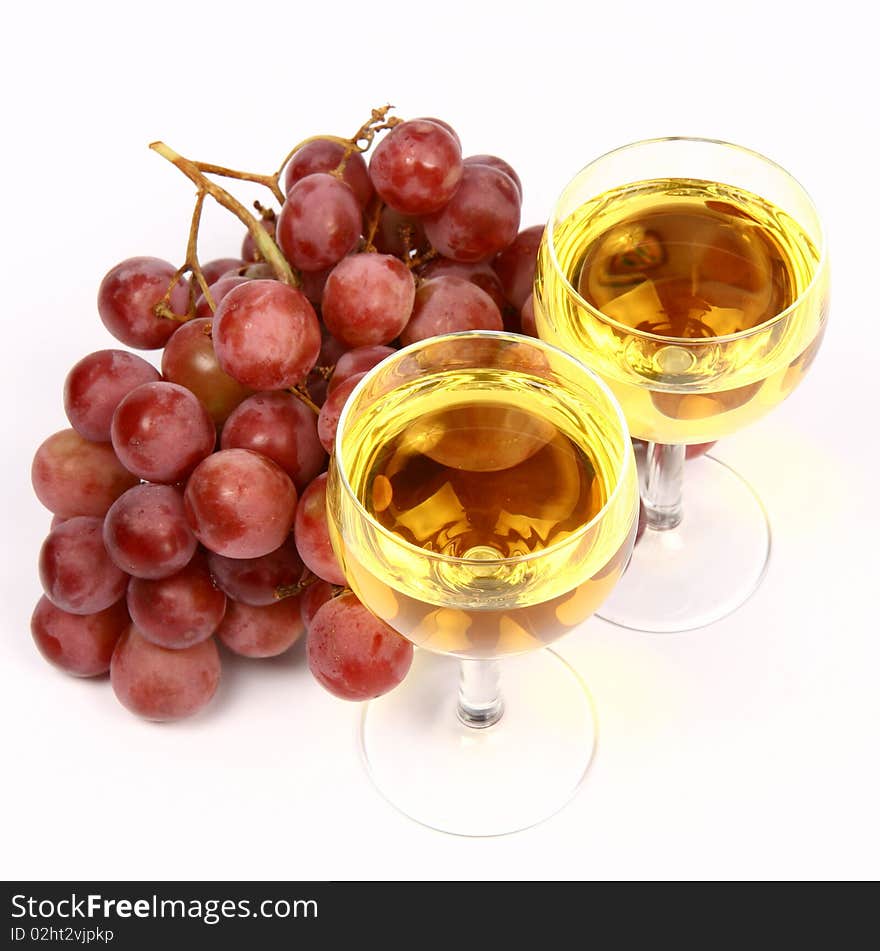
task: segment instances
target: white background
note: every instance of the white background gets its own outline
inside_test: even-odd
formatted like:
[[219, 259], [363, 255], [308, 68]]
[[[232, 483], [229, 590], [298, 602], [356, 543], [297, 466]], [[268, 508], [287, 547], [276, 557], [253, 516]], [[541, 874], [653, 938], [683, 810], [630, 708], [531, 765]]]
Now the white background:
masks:
[[[636, 2], [440, 3], [197, 4], [176, 3], [14, 4], [6, 14], [3, 39], [2, 260], [4, 509], [0, 655], [2, 875], [8, 878], [537, 878], [878, 877], [879, 640], [877, 543], [878, 295], [872, 287], [879, 274], [877, 13], [864, 3]], [[391, 100], [401, 116], [438, 115], [456, 125], [468, 153], [491, 152], [507, 157], [525, 181], [524, 226], [544, 220], [558, 191], [587, 160], [623, 142], [663, 134], [695, 134], [735, 140], [772, 156], [805, 183], [821, 209], [830, 235], [834, 276], [832, 322], [819, 358], [802, 388], [771, 416], [720, 445], [718, 455], [748, 476], [772, 513], [775, 546], [769, 574], [759, 593], [734, 616], [703, 631], [673, 636], [640, 636], [593, 621], [561, 643], [562, 652], [589, 679], [601, 717], [601, 746], [587, 783], [566, 811], [532, 831], [494, 840], [464, 840], [431, 832], [399, 816], [376, 795], [361, 768], [354, 739], [358, 708], [334, 699], [310, 680], [300, 647], [276, 662], [227, 663], [220, 695], [205, 714], [176, 726], [139, 723], [117, 704], [106, 681], [79, 682], [47, 666], [31, 644], [27, 621], [40, 592], [34, 562], [50, 518], [29, 491], [29, 459], [42, 438], [65, 425], [60, 390], [67, 368], [87, 351], [114, 345], [97, 318], [94, 293], [106, 269], [131, 254], [181, 258], [193, 187], [145, 146], [158, 136], [191, 157], [270, 172], [293, 143], [315, 132], [352, 133], [375, 105]], [[236, 253], [242, 227], [213, 208], [203, 232], [203, 258]]]

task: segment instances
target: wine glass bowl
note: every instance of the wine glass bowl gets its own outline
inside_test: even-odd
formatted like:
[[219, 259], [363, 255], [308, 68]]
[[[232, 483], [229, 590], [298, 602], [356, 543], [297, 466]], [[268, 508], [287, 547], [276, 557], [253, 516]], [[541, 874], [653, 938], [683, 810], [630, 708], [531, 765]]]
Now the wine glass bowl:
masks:
[[[673, 138], [637, 143], [611, 152], [585, 167], [559, 197], [545, 232], [536, 279], [535, 314], [539, 335], [577, 356], [604, 379], [620, 401], [634, 437], [660, 444], [708, 443], [731, 434], [759, 419], [795, 390], [816, 354], [828, 316], [828, 268], [824, 237], [817, 212], [807, 193], [784, 169], [754, 151], [714, 140]], [[648, 257], [654, 250], [632, 223], [659, 191], [666, 201], [700, 203], [729, 218], [718, 222], [717, 246], [699, 248], [700, 287], [664, 309], [654, 296], [653, 261], [636, 261], [629, 274], [606, 274], [583, 279], [586, 234], [620, 240], [643, 241], [633, 249]], [[665, 245], [671, 258], [682, 242], [675, 233]], [[669, 313], [677, 302], [677, 333], [669, 333]], [[656, 214], [650, 221], [659, 227], [675, 228]], [[710, 322], [682, 315], [683, 308], [704, 318], [708, 310]], [[604, 280], [605, 307], [597, 306]]]
[[[555, 654], [538, 650], [580, 625], [607, 596], [625, 568], [634, 544], [638, 510], [637, 472], [629, 433], [617, 402], [604, 383], [574, 359], [547, 343], [501, 332], [475, 331], [425, 339], [389, 356], [359, 381], [341, 413], [328, 480], [327, 503], [331, 540], [352, 590], [372, 612], [423, 650], [417, 651], [412, 673], [396, 690], [366, 706], [363, 723], [364, 755], [377, 788], [401, 811], [431, 827], [467, 835], [498, 834], [529, 826], [558, 810], [571, 797], [587, 770], [596, 739], [591, 701], [580, 678]], [[506, 696], [500, 698], [498, 657]]]
[[623, 581], [603, 609], [603, 618], [642, 631], [669, 632], [699, 628], [729, 614], [747, 600], [763, 578], [770, 552], [770, 533], [764, 509], [750, 487], [731, 470], [707, 456], [691, 463], [683, 495], [685, 447], [727, 437], [764, 416], [799, 385], [816, 356], [827, 324], [829, 281], [826, 247], [819, 216], [809, 196], [788, 172], [755, 151], [715, 140], [674, 137], [636, 143], [608, 153], [586, 166], [563, 190], [544, 233], [536, 272], [534, 306], [538, 335], [574, 355], [604, 379], [621, 404], [633, 436], [648, 443], [642, 490], [647, 526]]
[[[571, 358], [546, 345], [505, 334], [476, 332], [429, 339], [390, 357], [354, 390], [341, 416], [328, 491], [331, 534], [349, 583], [368, 608], [420, 647], [464, 657], [492, 657], [535, 649], [556, 639], [589, 616], [610, 591], [629, 557], [635, 532], [635, 466], [619, 409], [608, 391]], [[527, 408], [540, 402], [540, 416]], [[574, 449], [589, 446], [589, 458]]]

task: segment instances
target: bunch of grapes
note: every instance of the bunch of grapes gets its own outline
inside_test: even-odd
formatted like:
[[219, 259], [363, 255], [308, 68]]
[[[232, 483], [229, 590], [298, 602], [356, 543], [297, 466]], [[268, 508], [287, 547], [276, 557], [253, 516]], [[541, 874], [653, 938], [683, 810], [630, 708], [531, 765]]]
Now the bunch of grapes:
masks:
[[[37, 497], [55, 515], [38, 560], [44, 593], [32, 616], [32, 636], [46, 659], [74, 676], [95, 676], [108, 672], [115, 695], [127, 709], [152, 720], [178, 719], [203, 709], [217, 690], [222, 666], [217, 644], [245, 657], [266, 658], [285, 652], [307, 632], [308, 665], [318, 681], [336, 696], [361, 701], [389, 691], [404, 678], [412, 660], [412, 645], [366, 609], [349, 589], [329, 540], [325, 500], [327, 463], [342, 407], [359, 378], [398, 347], [441, 333], [477, 329], [535, 332], [531, 293], [541, 226], [519, 231], [522, 185], [512, 166], [492, 155], [463, 156], [455, 130], [439, 119], [395, 120], [379, 109], [351, 140], [315, 137], [294, 150], [275, 176], [248, 175], [185, 160], [159, 142], [152, 146], [197, 183], [198, 194], [185, 265], [179, 269], [152, 256], [129, 259], [112, 268], [99, 286], [98, 312], [107, 329], [128, 348], [162, 351], [160, 368], [128, 350], [108, 349], [86, 355], [70, 370], [64, 385], [64, 405], [71, 427], [49, 437], [36, 452], [31, 473]], [[239, 256], [199, 264], [195, 248], [204, 197], [214, 197], [249, 225]], [[261, 181], [281, 203], [278, 213], [259, 205], [256, 219], [207, 174]], [[377, 132], [384, 132], [367, 165], [363, 156]]]

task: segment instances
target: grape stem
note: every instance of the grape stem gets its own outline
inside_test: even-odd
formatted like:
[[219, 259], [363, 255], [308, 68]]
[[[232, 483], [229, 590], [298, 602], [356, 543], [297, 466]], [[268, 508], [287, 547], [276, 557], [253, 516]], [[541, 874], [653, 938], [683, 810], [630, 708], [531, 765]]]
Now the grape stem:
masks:
[[304, 385], [301, 384], [298, 386], [288, 388], [290, 393], [291, 393], [305, 405], [317, 414], [320, 414], [320, 408], [311, 398]]
[[411, 270], [418, 268], [437, 257], [439, 253], [435, 248], [429, 246], [421, 255], [417, 255], [409, 259], [406, 266]]
[[301, 285], [301, 279], [291, 268], [275, 241], [262, 226], [259, 220], [244, 207], [235, 197], [208, 178], [195, 162], [185, 158], [161, 141], [150, 143], [150, 148], [177, 167], [202, 191], [209, 195], [223, 207], [235, 214], [246, 226], [257, 248], [264, 260], [271, 265], [279, 280], [295, 288]]
[[365, 244], [363, 250], [368, 253], [376, 253], [377, 249], [374, 243], [375, 236], [378, 226], [382, 210], [385, 208], [385, 204], [378, 195], [373, 195], [367, 215], [367, 226], [365, 234]]
[[219, 175], [228, 178], [256, 183], [264, 186], [271, 191], [279, 204], [283, 204], [285, 197], [279, 183], [279, 174], [267, 175], [263, 174], [231, 169], [209, 163], [192, 162], [202, 173]]
[[[280, 281], [297, 289], [302, 283], [300, 276], [289, 264], [272, 236], [262, 227], [261, 222], [232, 195], [206, 176], [212, 175], [259, 184], [270, 190], [277, 201], [283, 205], [285, 197], [280, 184], [282, 174], [292, 156], [305, 145], [315, 141], [336, 142], [344, 147], [344, 153], [337, 167], [330, 173], [341, 179], [351, 153], [368, 151], [378, 132], [393, 128], [404, 120], [388, 115], [392, 105], [371, 110], [371, 116], [350, 139], [329, 135], [312, 136], [300, 142], [289, 151], [276, 172], [270, 175], [249, 172], [185, 158], [161, 141], [152, 142], [149, 147], [178, 168], [197, 186], [197, 197], [192, 219], [184, 264], [177, 270], [164, 296], [155, 306], [154, 313], [158, 316], [181, 322], [194, 318], [196, 306], [196, 286], [200, 289], [213, 313], [215, 306], [197, 256], [197, 240], [204, 199], [208, 194], [220, 205], [233, 213], [247, 228], [262, 259], [270, 265]], [[188, 313], [180, 316], [171, 308], [171, 296], [180, 279], [190, 272], [196, 281], [190, 283]], [[372, 243], [383, 203], [377, 199], [371, 214], [367, 237], [367, 250], [376, 251]], [[274, 210], [255, 202], [255, 207], [263, 221], [276, 219]], [[293, 390], [300, 399], [317, 411], [317, 408], [302, 388]]]
[[281, 600], [290, 597], [294, 597], [300, 594], [312, 585], [321, 581], [322, 579], [306, 569], [306, 570], [298, 583], [289, 585], [281, 585], [275, 588], [274, 593], [274, 599]]
[[412, 256], [412, 241], [414, 234], [413, 227], [407, 223], [399, 227], [398, 232], [403, 244], [406, 267], [411, 271], [419, 267], [438, 256], [438, 251], [429, 244], [424, 252], [420, 255]]
[[306, 138], [290, 149], [277, 170], [271, 178], [277, 186], [284, 169], [294, 154], [306, 145], [316, 141], [328, 141], [341, 145], [345, 150], [338, 166], [331, 174], [341, 179], [350, 155], [356, 152], [363, 153], [369, 149], [377, 132], [392, 128], [404, 121], [396, 117], [388, 117], [388, 112], [394, 107], [387, 103], [384, 107], [372, 109], [370, 119], [362, 125], [350, 139], [332, 135], [317, 135]]
[[154, 313], [158, 316], [181, 322], [189, 320], [195, 316], [196, 302], [196, 285], [190, 282], [188, 310], [186, 315], [178, 315], [171, 306], [171, 294], [180, 280], [187, 273], [191, 272], [213, 313], [215, 306], [197, 256], [197, 239], [205, 195], [205, 191], [199, 188], [192, 216], [184, 264], [176, 271], [163, 297], [154, 307]]
[[263, 206], [259, 201], [254, 201], [254, 207], [264, 221], [275, 222], [277, 216], [273, 208]]

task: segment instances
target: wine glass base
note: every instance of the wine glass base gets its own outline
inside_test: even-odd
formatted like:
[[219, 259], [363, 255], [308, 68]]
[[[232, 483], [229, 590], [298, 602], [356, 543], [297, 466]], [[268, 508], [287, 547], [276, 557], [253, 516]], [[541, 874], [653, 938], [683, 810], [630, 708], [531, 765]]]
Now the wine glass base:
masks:
[[597, 615], [618, 626], [650, 633], [670, 633], [698, 629], [723, 618], [739, 608], [758, 588], [766, 572], [772, 539], [766, 511], [752, 488], [731, 468], [709, 455], [688, 462], [684, 482], [683, 519], [676, 528], [664, 531], [647, 529], [635, 548], [628, 568]]
[[572, 798], [587, 772], [596, 746], [597, 729], [591, 697], [577, 673], [555, 653], [546, 649], [501, 661], [501, 688], [505, 706], [500, 721], [482, 730], [466, 726], [456, 717], [460, 663], [454, 658], [416, 650], [412, 669], [403, 683], [389, 694], [365, 705], [362, 723], [362, 750], [371, 779], [385, 799], [407, 817], [436, 830], [463, 836], [497, 836], [531, 827], [555, 814]]

